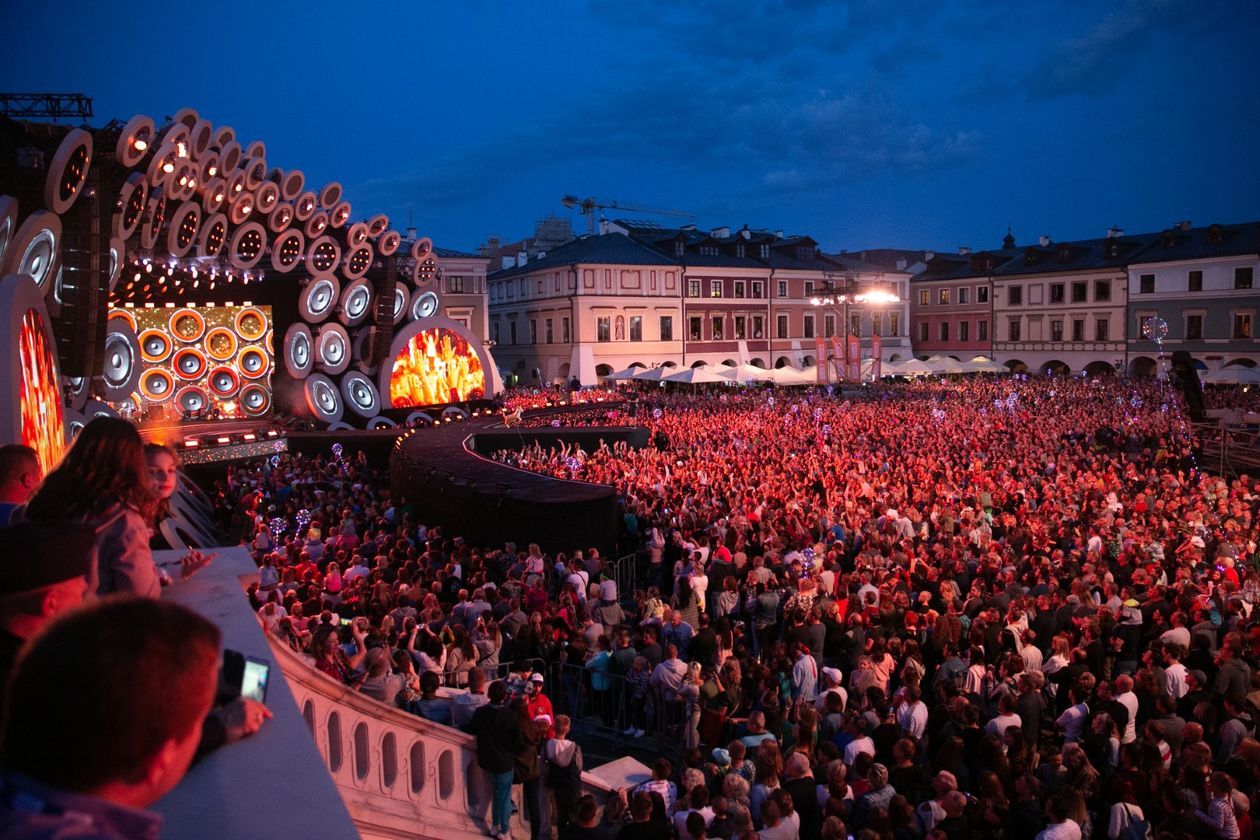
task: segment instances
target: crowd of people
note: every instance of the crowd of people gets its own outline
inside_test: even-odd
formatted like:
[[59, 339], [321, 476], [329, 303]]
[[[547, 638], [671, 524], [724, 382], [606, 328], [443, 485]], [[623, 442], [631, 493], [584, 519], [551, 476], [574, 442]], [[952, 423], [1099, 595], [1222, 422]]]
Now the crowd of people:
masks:
[[1205, 385], [1203, 389], [1205, 407], [1209, 410], [1220, 409], [1237, 412], [1242, 415], [1255, 414], [1260, 414], [1260, 385], [1243, 386], [1233, 385]]

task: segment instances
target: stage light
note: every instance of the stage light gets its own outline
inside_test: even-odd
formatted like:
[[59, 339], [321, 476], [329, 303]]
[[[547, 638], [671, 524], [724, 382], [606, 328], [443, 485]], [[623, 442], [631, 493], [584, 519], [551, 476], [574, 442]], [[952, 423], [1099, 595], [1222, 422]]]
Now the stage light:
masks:
[[246, 432], [243, 436], [243, 440], [247, 442], [252, 442], [257, 440], [257, 435], [252, 432]]
[[175, 168], [174, 163], [168, 159], [167, 161], [162, 164], [162, 171], [168, 174], [172, 173]]
[[148, 142], [141, 138], [135, 138], [132, 145], [135, 150], [142, 152], [148, 148]]
[[151, 274], [152, 272], [152, 263], [147, 261], [145, 263], [145, 272]]
[[215, 439], [219, 445], [226, 445], [231, 443], [231, 440], [229, 436], [220, 436]]
[[200, 444], [199, 440], [195, 438], [184, 439], [183, 446], [186, 449], [197, 448]]

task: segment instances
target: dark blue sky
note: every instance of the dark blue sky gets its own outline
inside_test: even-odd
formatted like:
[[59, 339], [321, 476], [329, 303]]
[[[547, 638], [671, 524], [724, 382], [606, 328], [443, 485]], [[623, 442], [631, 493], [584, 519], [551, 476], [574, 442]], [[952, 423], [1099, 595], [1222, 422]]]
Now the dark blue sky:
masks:
[[491, 233], [518, 239], [546, 214], [569, 214], [558, 201], [565, 192], [691, 211], [701, 227], [748, 225], [814, 235], [825, 248], [997, 246], [1009, 222], [1021, 243], [1043, 234], [1058, 240], [1099, 236], [1113, 223], [1133, 232], [1162, 229], [1177, 220], [1236, 222], [1260, 217], [1260, 50], [1260, 3], [1174, 0], [1049, 4], [923, 0], [828, 2], [789, 0], [748, 5], [710, 0], [579, 3], [321, 3], [104, 3], [61, 0], [13, 4], [0, 65], [0, 87], [14, 91], [80, 91], [95, 97], [98, 124], [140, 112], [162, 117], [186, 105], [267, 145], [269, 164], [305, 170], [310, 180], [342, 180], [358, 219], [383, 210], [403, 229], [410, 208], [419, 231], [446, 247], [472, 249]]

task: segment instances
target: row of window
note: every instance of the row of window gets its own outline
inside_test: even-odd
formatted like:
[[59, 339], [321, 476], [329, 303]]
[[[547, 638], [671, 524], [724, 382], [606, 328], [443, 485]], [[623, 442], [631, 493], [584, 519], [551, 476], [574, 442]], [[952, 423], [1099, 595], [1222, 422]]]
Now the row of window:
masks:
[[[765, 317], [759, 314], [726, 316], [689, 316], [688, 321], [688, 341], [759, 340], [765, 338]], [[596, 342], [627, 341], [643, 341], [643, 316], [596, 316]], [[900, 336], [901, 314], [893, 311], [883, 316], [875, 315], [871, 317], [872, 335], [887, 337]], [[674, 340], [673, 315], [661, 315], [659, 319], [658, 341]], [[791, 338], [789, 315], [778, 314], [775, 321], [775, 337], [781, 339]], [[815, 314], [807, 313], [803, 317], [801, 338], [812, 339], [817, 338]], [[838, 336], [836, 315], [828, 314], [824, 316], [822, 337], [831, 338]], [[548, 318], [543, 321], [543, 344], [555, 344], [554, 319]], [[851, 313], [849, 334], [862, 336], [862, 314]], [[508, 319], [507, 344], [519, 344], [517, 320]], [[529, 319], [529, 344], [540, 343], [537, 319]], [[564, 316], [561, 320], [561, 343], [569, 343], [571, 339], [569, 318]], [[500, 321], [496, 319], [492, 325], [493, 339], [497, 344], [503, 341]], [[708, 336], [703, 335], [706, 319], [709, 323]], [[987, 322], [983, 329], [987, 335]]]
[[[1235, 267], [1233, 289], [1238, 290], [1249, 290], [1253, 288], [1254, 274], [1253, 267]], [[1203, 270], [1188, 270], [1186, 279], [1187, 283], [1186, 290], [1190, 292], [1203, 292]], [[1155, 273], [1139, 275], [1139, 294], [1153, 294], [1155, 290]]]
[[[956, 289], [944, 288], [937, 290], [936, 300], [938, 305], [951, 305], [951, 296], [958, 305], [966, 305], [970, 303], [970, 287], [961, 287]], [[985, 304], [989, 302], [989, 286], [976, 286], [975, 291], [976, 304]], [[923, 308], [931, 305], [932, 296], [930, 289], [920, 289], [918, 296], [918, 305]]]
[[[757, 280], [750, 281], [736, 280], [733, 284], [734, 297], [738, 299], [748, 298], [759, 299], [764, 299], [764, 282]], [[724, 281], [715, 279], [709, 281], [709, 297], [721, 299], [724, 295]], [[702, 297], [702, 281], [698, 279], [688, 279], [687, 297], [696, 298]], [[781, 297], [786, 297], [786, 281], [779, 281], [778, 288]], [[807, 282], [806, 286], [813, 286]]]
[[[1049, 320], [1049, 336], [1031, 335], [1024, 337], [1020, 317], [1013, 317], [1008, 320], [1008, 340], [1014, 342], [1023, 340], [1061, 342], [1065, 340], [1064, 321], [1060, 319]], [[1093, 341], [1102, 342], [1110, 341], [1109, 318], [1099, 317], [1094, 320]], [[1071, 320], [1070, 342], [1082, 342], [1087, 340], [1086, 319], [1080, 318]]]
[[[969, 321], [960, 321], [957, 325], [957, 341], [962, 342], [971, 341], [971, 329]], [[989, 320], [978, 320], [976, 324], [976, 341], [989, 341]], [[938, 326], [938, 341], [947, 342], [951, 340], [951, 323], [942, 321]], [[928, 342], [930, 338], [929, 322], [919, 322], [919, 342]]]
[[[1253, 335], [1253, 312], [1232, 312], [1232, 322], [1229, 337], [1233, 339], [1251, 339]], [[1201, 340], [1205, 338], [1204, 326], [1205, 313], [1184, 313], [1182, 340]], [[1138, 337], [1145, 339], [1152, 336], [1156, 319], [1155, 314], [1143, 314], [1138, 316]]]

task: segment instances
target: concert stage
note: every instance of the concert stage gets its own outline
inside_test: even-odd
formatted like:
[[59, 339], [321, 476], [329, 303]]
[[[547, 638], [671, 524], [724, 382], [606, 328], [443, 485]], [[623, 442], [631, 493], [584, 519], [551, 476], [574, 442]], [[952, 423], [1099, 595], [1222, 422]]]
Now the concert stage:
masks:
[[[648, 431], [635, 427], [506, 428], [501, 417], [489, 416], [408, 432], [399, 439], [390, 458], [391, 490], [395, 497], [406, 496], [423, 522], [442, 524], [444, 533], [463, 536], [475, 545], [498, 545], [510, 540], [520, 546], [535, 541], [552, 553], [597, 547], [606, 555], [614, 551], [620, 524], [620, 514], [614, 487], [553, 478], [492, 461], [483, 454], [505, 448], [518, 449], [537, 440], [546, 445], [559, 440], [593, 449], [601, 438], [610, 444], [624, 440], [636, 449], [648, 443]], [[566, 409], [548, 409], [527, 413], [525, 417], [562, 416]]]

